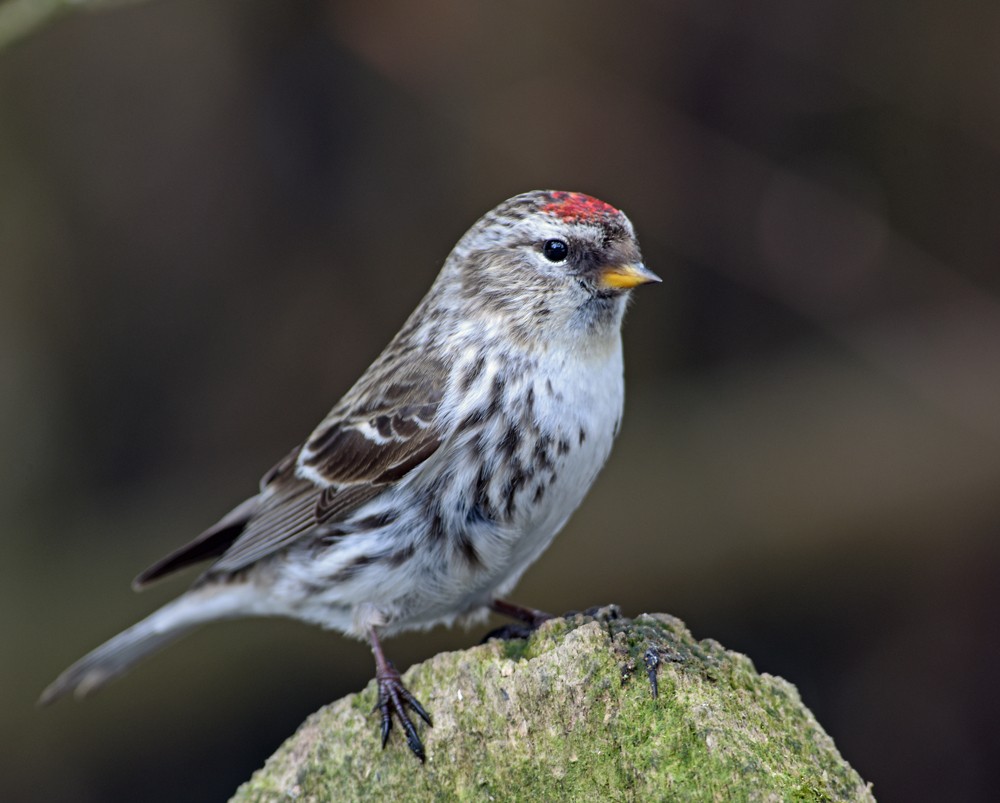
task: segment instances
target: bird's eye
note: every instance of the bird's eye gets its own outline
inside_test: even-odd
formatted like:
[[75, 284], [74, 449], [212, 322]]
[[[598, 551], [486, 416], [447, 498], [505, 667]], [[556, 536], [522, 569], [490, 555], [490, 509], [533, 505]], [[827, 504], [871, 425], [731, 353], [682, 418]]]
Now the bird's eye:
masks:
[[556, 263], [561, 262], [566, 260], [569, 251], [567, 243], [562, 240], [556, 239], [551, 239], [544, 242], [542, 249], [543, 254], [548, 261]]

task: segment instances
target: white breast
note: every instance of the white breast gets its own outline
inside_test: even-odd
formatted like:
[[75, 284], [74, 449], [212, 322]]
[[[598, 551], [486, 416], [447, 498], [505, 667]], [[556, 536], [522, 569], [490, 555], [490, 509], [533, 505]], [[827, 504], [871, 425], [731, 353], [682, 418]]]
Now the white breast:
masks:
[[[542, 553], [586, 495], [607, 458], [620, 423], [623, 404], [623, 366], [620, 334], [616, 331], [595, 347], [592, 339], [588, 349], [559, 347], [535, 352], [529, 358], [487, 364], [474, 383], [453, 396], [456, 423], [475, 411], [488, 408], [502, 386], [502, 405], [492, 404], [501, 411], [479, 426], [456, 435], [442, 460], [449, 462], [453, 478], [445, 490], [440, 510], [457, 512], [448, 527], [452, 533], [464, 532], [481, 559], [467, 569], [456, 560], [449, 569], [462, 575], [463, 598], [454, 604], [469, 609], [510, 591], [522, 574]], [[471, 497], [484, 463], [489, 480], [485, 488], [491, 514], [478, 520], [469, 514]], [[519, 435], [512, 450], [499, 445], [514, 424]], [[460, 364], [456, 376], [464, 375]]]
[[498, 593], [506, 593], [529, 565], [537, 559], [583, 500], [607, 459], [620, 424], [624, 398], [623, 366], [620, 336], [615, 338], [609, 348], [598, 353], [554, 355], [548, 363], [539, 365], [539, 375], [546, 378], [536, 380], [536, 406], [539, 425], [543, 432], [550, 433], [555, 445], [555, 473], [538, 505], [525, 505], [515, 524], [522, 532], [511, 550], [509, 571]]

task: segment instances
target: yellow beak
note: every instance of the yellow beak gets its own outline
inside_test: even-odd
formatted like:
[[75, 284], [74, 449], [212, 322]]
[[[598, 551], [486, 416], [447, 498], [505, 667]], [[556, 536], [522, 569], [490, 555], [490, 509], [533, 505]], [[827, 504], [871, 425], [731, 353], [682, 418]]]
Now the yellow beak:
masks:
[[616, 265], [605, 267], [600, 271], [599, 285], [605, 289], [629, 289], [649, 283], [658, 283], [663, 280], [641, 263], [632, 263], [634, 264]]

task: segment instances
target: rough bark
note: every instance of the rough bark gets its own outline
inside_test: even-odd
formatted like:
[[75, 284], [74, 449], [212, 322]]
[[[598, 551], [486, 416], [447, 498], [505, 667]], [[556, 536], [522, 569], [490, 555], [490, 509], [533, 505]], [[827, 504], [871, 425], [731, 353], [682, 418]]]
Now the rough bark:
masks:
[[[434, 717], [434, 728], [422, 728], [428, 762], [421, 766], [395, 731], [385, 752], [380, 749], [373, 684], [314, 713], [234, 796], [232, 801], [495, 800], [873, 801], [871, 789], [846, 762], [787, 680], [756, 672], [750, 660], [710, 640], [695, 641], [681, 621], [664, 614], [645, 614], [633, 619], [619, 618], [615, 608], [548, 622], [527, 640], [495, 641], [460, 652], [442, 654], [410, 669], [403, 678]], [[647, 674], [647, 655], [657, 657], [659, 696], [654, 700]]]

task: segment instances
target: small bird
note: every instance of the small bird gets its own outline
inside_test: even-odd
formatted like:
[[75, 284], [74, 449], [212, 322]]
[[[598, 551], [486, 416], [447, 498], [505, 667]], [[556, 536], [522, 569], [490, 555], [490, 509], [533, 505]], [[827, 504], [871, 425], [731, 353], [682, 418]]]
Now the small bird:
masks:
[[43, 705], [71, 692], [84, 697], [127, 671], [137, 662], [206, 622], [248, 616], [287, 616], [369, 641], [374, 654], [383, 749], [396, 717], [414, 754], [423, 762], [426, 753], [408, 709], [431, 726], [431, 718], [407, 688], [382, 649], [381, 639], [399, 632], [484, 618], [491, 609], [535, 627], [549, 615], [503, 599], [577, 508], [606, 461], [620, 425], [624, 393], [621, 323], [632, 288], [661, 280], [644, 266], [632, 224], [621, 210], [578, 192], [533, 191], [508, 199], [477, 221], [454, 247], [432, 287], [388, 346], [313, 432], [261, 479], [259, 490], [199, 536], [141, 573], [132, 584], [136, 590], [174, 571], [207, 560], [213, 561], [187, 592], [89, 653], [62, 673], [41, 695]]

